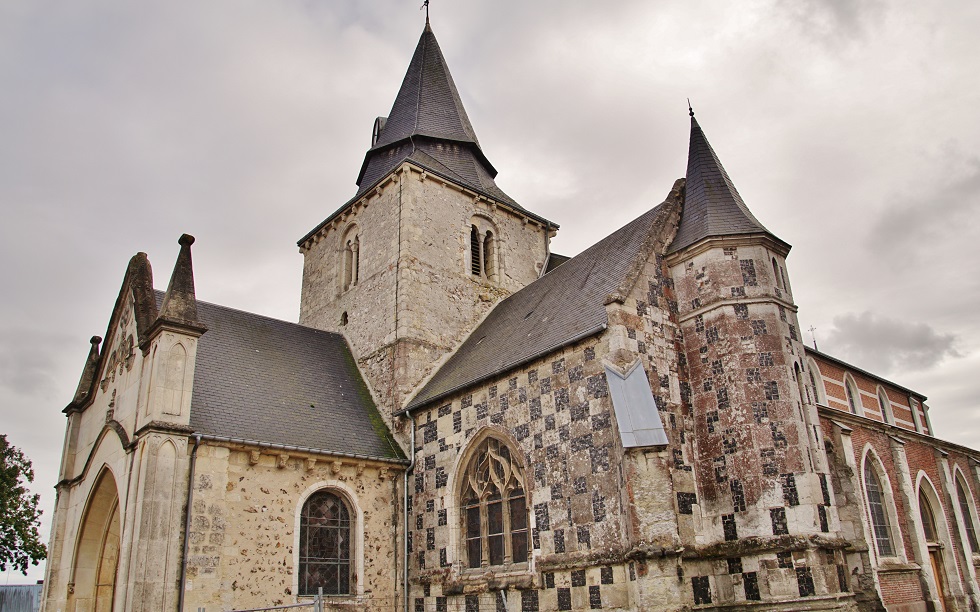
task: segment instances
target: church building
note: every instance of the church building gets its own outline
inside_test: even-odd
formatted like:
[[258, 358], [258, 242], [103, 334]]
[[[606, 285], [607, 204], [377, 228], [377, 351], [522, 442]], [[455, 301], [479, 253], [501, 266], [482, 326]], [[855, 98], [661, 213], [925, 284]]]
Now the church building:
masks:
[[924, 395], [802, 344], [787, 257], [791, 247], [750, 212], [692, 112], [686, 177], [665, 186], [665, 200], [571, 259], [550, 251], [558, 225], [505, 194], [471, 124], [434, 33], [427, 22], [388, 116], [377, 118], [353, 196], [297, 242], [305, 260], [299, 322], [287, 322], [196, 300], [191, 236], [185, 234], [165, 292], [157, 290], [146, 253], [130, 259], [104, 337], [93, 337], [76, 394], [64, 411], [67, 423], [42, 605], [47, 612], [234, 610], [309, 603], [322, 592], [327, 610], [471, 611], [630, 610], [856, 610], [901, 612], [978, 610], [980, 452], [934, 438]]

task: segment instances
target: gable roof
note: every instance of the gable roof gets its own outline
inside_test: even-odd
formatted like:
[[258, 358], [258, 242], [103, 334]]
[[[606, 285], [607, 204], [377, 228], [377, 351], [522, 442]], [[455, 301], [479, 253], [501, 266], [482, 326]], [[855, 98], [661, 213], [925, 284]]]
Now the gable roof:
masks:
[[[197, 432], [207, 435], [261, 443], [278, 444], [327, 453], [399, 462], [405, 457], [381, 418], [344, 339], [341, 335], [208, 303], [197, 300], [198, 318], [209, 329], [198, 341], [190, 425]], [[163, 293], [156, 291], [157, 302], [162, 301]]]
[[637, 277], [637, 267], [647, 260], [653, 248], [662, 249], [673, 228], [670, 220], [680, 206], [683, 181], [679, 181], [666, 201], [642, 215], [578, 255], [569, 259], [526, 287], [501, 301], [409, 403], [405, 410], [421, 407], [498, 374], [540, 357], [563, 346], [600, 332], [608, 324], [606, 304], [623, 297]]
[[685, 202], [678, 230], [668, 252], [676, 252], [705, 238], [716, 236], [765, 233], [782, 242], [764, 227], [754, 216], [745, 204], [717, 156], [708, 142], [692, 111]]

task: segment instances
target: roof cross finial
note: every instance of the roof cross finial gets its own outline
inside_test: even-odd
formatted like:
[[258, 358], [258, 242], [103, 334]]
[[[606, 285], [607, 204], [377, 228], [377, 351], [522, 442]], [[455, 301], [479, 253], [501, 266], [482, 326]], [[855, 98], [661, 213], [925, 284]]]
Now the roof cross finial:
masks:
[[815, 350], [819, 350], [817, 345], [817, 341], [815, 335], [816, 328], [815, 327], [811, 325], [809, 329], [811, 333], [813, 344]]
[[[688, 105], [689, 109], [689, 114], [692, 119], [695, 115], [689, 98], [687, 98]], [[427, 3], [428, 0], [426, 0]]]
[[429, 22], [429, 0], [425, 0], [420, 8], [420, 10], [425, 9], [426, 13], [426, 23], [428, 26]]

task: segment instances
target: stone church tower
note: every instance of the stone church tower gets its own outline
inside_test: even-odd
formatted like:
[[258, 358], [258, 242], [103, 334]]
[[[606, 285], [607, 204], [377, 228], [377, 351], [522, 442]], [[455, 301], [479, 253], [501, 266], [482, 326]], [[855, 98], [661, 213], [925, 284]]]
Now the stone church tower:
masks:
[[356, 195], [298, 242], [305, 259], [300, 324], [345, 334], [386, 415], [398, 410], [431, 370], [499, 300], [538, 278], [547, 265], [550, 239], [558, 226], [522, 207], [494, 184], [496, 171], [481, 148], [432, 29], [427, 23], [388, 117], [378, 117], [358, 178]]

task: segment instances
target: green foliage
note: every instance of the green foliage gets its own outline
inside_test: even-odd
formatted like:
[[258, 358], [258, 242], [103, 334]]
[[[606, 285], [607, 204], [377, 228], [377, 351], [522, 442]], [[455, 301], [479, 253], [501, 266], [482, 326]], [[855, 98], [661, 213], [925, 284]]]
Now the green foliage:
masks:
[[33, 483], [34, 475], [31, 463], [18, 448], [9, 445], [5, 435], [0, 434], [0, 571], [6, 571], [8, 566], [21, 571], [26, 575], [29, 562], [35, 566], [46, 557], [47, 552], [39, 537], [40, 510], [38, 510], [39, 494], [30, 494], [23, 482]]

